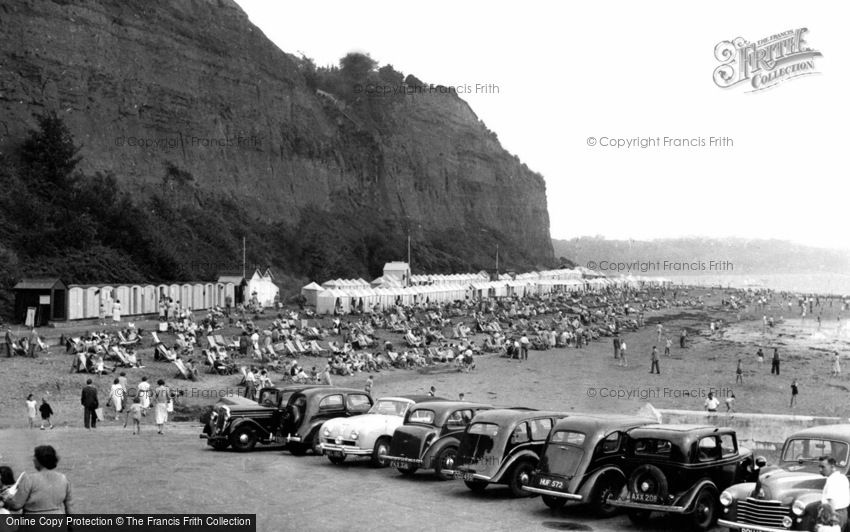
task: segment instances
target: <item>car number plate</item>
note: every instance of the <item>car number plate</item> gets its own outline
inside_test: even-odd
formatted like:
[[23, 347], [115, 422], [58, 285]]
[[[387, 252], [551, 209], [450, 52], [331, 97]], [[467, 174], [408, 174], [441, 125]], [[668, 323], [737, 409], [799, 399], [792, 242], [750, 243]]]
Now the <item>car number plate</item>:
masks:
[[554, 479], [542, 477], [538, 479], [538, 486], [552, 489], [557, 490], [561, 490], [565, 489], [565, 482], [561, 480]]
[[658, 502], [658, 496], [654, 494], [632, 493], [631, 492], [630, 497], [631, 501], [635, 502], [644, 503], [648, 503], [653, 504]]
[[344, 453], [340, 451], [326, 451], [327, 454], [332, 457], [339, 458], [343, 457], [344, 455]]
[[475, 480], [474, 474], [469, 472], [458, 471], [454, 471], [454, 478], [457, 479], [465, 481], [471, 481]]
[[742, 528], [741, 527], [740, 532], [757, 532], [756, 530], [748, 528]]
[[408, 469], [411, 465], [407, 463], [402, 461], [391, 461], [390, 463], [390, 467], [398, 469]]

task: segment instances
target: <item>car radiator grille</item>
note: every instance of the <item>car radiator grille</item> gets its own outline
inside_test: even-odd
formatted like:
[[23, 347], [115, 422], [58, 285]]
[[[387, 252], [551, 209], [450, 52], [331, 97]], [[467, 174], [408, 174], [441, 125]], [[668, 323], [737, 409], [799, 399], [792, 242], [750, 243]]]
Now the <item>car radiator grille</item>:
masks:
[[[355, 446], [356, 445], [356, 441], [352, 440], [340, 440], [339, 445], [351, 446]], [[331, 444], [337, 444], [337, 442], [335, 438], [327, 438], [326, 437], [325, 442]]]
[[781, 505], [779, 501], [768, 501], [751, 498], [738, 502], [737, 509], [737, 521], [746, 524], [751, 524], [769, 527], [783, 528], [782, 523], [783, 517], [790, 516], [790, 507]]

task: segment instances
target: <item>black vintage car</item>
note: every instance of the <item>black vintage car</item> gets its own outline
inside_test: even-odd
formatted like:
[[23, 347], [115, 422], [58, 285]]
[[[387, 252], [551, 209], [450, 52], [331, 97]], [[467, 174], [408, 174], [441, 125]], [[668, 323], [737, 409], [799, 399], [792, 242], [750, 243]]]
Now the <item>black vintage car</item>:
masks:
[[564, 506], [568, 500], [590, 504], [596, 513], [604, 517], [610, 516], [618, 509], [608, 504], [608, 499], [619, 494], [636, 464], [625, 459], [626, 445], [629, 430], [652, 423], [652, 420], [636, 417], [574, 415], [558, 421], [550, 433], [538, 466], [533, 473], [529, 485], [523, 488], [534, 494], [542, 495], [543, 502], [551, 508], [556, 509]]
[[[207, 444], [218, 450], [223, 450], [231, 446], [236, 451], [250, 451], [259, 443], [266, 444], [287, 443], [286, 436], [297, 432], [307, 417], [303, 410], [300, 418], [294, 413], [299, 409], [290, 407], [296, 397], [303, 397], [306, 392], [320, 402], [323, 391], [332, 396], [341, 396], [345, 397], [349, 394], [358, 394], [363, 396], [363, 401], [368, 401], [367, 410], [371, 403], [371, 398], [361, 390], [311, 385], [298, 385], [284, 388], [265, 388], [260, 391], [258, 403], [241, 397], [237, 400], [221, 401], [215, 405], [209, 421], [200, 437], [207, 439]], [[325, 409], [322, 420], [356, 413], [346, 407], [342, 408]], [[298, 453], [303, 442], [295, 442]], [[354, 399], [355, 404], [359, 404], [358, 399]], [[348, 402], [343, 400], [344, 406]]]
[[[772, 532], [790, 530], [814, 531], [826, 478], [820, 473], [819, 464], [821, 457], [831, 457], [836, 461], [835, 470], [844, 475], [850, 475], [850, 424], [838, 424], [813, 427], [796, 432], [785, 441], [778, 462], [761, 468], [757, 482], [747, 482], [731, 486], [720, 495], [722, 509], [719, 524], [733, 530]], [[763, 465], [759, 458], [756, 465]]]
[[321, 456], [320, 439], [320, 429], [324, 422], [330, 419], [358, 416], [367, 413], [373, 405], [372, 397], [363, 390], [356, 389], [328, 387], [324, 388], [311, 388], [294, 393], [289, 400], [280, 433], [285, 435], [288, 450], [295, 455], [304, 455], [308, 449]]
[[636, 524], [646, 523], [654, 511], [682, 516], [688, 520], [687, 530], [708, 530], [718, 518], [718, 501], [720, 493], [730, 486], [753, 477], [755, 468], [752, 452], [738, 446], [735, 431], [731, 429], [696, 425], [668, 425], [654, 424], [629, 430], [624, 461], [632, 471], [627, 482], [616, 499], [610, 499], [610, 505], [626, 508], [630, 519]]
[[522, 409], [496, 409], [479, 412], [460, 439], [454, 476], [463, 480], [468, 488], [474, 491], [482, 491], [491, 483], [508, 484], [513, 495], [517, 497], [532, 495], [522, 489], [529, 483], [532, 472], [536, 467], [549, 433], [557, 420], [566, 417], [568, 413]]
[[394, 431], [389, 452], [384, 459], [404, 475], [411, 475], [421, 468], [434, 470], [435, 475], [442, 480], [452, 479], [460, 437], [477, 412], [493, 408], [488, 405], [468, 402], [452, 401], [436, 401], [414, 405], [407, 413], [403, 425]]

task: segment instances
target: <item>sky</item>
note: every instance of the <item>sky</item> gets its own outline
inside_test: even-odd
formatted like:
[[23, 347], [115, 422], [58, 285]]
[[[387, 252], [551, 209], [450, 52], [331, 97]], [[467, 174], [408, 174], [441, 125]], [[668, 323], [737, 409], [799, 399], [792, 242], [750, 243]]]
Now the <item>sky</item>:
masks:
[[[848, 146], [850, 42], [847, 37], [850, 3], [766, 1], [664, 2], [442, 1], [419, 3], [324, 0], [313, 2], [270, 2], [263, 0], [237, 0], [254, 24], [285, 52], [308, 55], [319, 65], [335, 64], [346, 54], [355, 50], [429, 83], [473, 87], [461, 95], [507, 149], [546, 179], [551, 237], [564, 239], [590, 235], [639, 240], [686, 236], [776, 238], [814, 246], [850, 249], [846, 234], [850, 220], [848, 174], [844, 161]], [[715, 85], [713, 73], [721, 63], [714, 57], [717, 43], [741, 37], [752, 42], [804, 27], [806, 46], [823, 54], [814, 58], [813, 74], [791, 79], [765, 90], [753, 91], [749, 81], [726, 89]], [[602, 146], [635, 138], [655, 138], [662, 146], [636, 147]], [[695, 140], [692, 147], [674, 145], [675, 139]], [[497, 86], [475, 92], [475, 84]]]

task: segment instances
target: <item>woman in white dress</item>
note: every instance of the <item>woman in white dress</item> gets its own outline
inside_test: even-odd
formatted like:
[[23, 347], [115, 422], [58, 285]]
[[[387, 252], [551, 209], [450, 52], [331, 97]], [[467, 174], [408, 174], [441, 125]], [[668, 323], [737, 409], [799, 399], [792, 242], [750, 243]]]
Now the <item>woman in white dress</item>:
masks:
[[120, 412], [123, 410], [124, 389], [117, 378], [113, 380], [113, 384], [110, 390], [109, 398], [115, 410], [115, 419], [118, 420]]
[[151, 404], [151, 400], [150, 383], [147, 381], [147, 377], [142, 377], [142, 381], [138, 384], [138, 392], [143, 416], [146, 416], [146, 411], [150, 408]]
[[167, 409], [170, 398], [170, 390], [165, 386], [165, 382], [162, 378], [157, 381], [158, 386], [154, 391], [153, 401], [155, 406], [155, 420], [158, 430], [158, 434], [163, 434], [164, 425], [166, 424], [168, 415]]
[[121, 305], [120, 300], [115, 300], [115, 301], [112, 308], [113, 314], [113, 321], [116, 322], [120, 322], [121, 320]]

